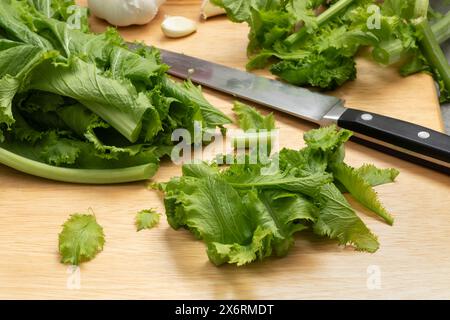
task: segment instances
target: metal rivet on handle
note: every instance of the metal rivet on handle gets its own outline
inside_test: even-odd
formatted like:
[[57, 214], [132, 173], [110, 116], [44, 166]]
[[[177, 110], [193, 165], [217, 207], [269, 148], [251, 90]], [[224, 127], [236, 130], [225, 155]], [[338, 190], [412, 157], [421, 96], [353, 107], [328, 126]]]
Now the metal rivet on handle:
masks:
[[366, 113], [367, 114], [362, 114], [361, 116], [362, 120], [366, 121], [370, 121], [374, 118], [373, 117], [371, 114]]
[[422, 139], [428, 139], [430, 137], [430, 133], [425, 131], [422, 131], [418, 133], [418, 137]]

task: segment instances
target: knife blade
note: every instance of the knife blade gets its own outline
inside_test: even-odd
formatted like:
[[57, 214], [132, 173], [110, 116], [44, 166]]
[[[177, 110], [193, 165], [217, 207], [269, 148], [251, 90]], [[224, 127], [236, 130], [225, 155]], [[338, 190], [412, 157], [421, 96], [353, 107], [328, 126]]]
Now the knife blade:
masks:
[[165, 50], [161, 50], [163, 62], [170, 66], [168, 73], [178, 78], [189, 79], [195, 83], [277, 110], [320, 125], [336, 124], [340, 127], [351, 130], [355, 133], [353, 140], [357, 142], [386, 153], [450, 174], [450, 136], [425, 127], [400, 120], [365, 111], [345, 107], [343, 100], [278, 81], [259, 76], [243, 71], [182, 54]]

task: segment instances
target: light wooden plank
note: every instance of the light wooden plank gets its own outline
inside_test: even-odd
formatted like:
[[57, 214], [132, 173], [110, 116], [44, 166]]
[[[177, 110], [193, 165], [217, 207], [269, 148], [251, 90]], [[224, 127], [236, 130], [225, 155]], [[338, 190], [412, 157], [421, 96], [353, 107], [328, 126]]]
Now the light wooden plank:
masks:
[[[376, 188], [383, 202], [396, 218], [395, 226], [389, 227], [359, 206], [354, 204], [362, 218], [379, 237], [381, 248], [376, 254], [359, 253], [350, 248], [340, 248], [333, 242], [319, 241], [307, 234], [300, 234], [288, 258], [274, 259], [240, 268], [229, 266], [217, 268], [207, 261], [204, 245], [187, 232], [172, 230], [164, 220], [158, 228], [137, 233], [133, 224], [135, 212], [145, 208], [155, 208], [163, 212], [161, 195], [145, 189], [145, 182], [114, 186], [83, 186], [53, 182], [25, 175], [4, 167], [0, 167], [2, 186], [0, 193], [0, 298], [59, 298], [66, 299], [109, 298], [190, 299], [194, 298], [217, 299], [240, 298], [248, 299], [359, 298], [450, 298], [450, 288], [448, 242], [450, 235], [450, 182], [448, 177], [349, 142], [347, 157], [349, 163], [356, 166], [366, 163], [373, 163], [381, 167], [396, 167], [402, 171], [397, 183]], [[379, 68], [361, 57], [359, 61], [359, 79], [334, 93], [347, 99], [349, 105], [397, 117], [437, 129], [442, 128], [432, 81], [427, 75], [418, 75], [405, 79], [398, 77], [394, 70]], [[147, 26], [121, 29], [122, 34], [129, 40], [138, 39], [169, 49], [180, 51], [217, 62], [240, 68], [244, 67], [247, 28], [243, 25], [230, 24], [224, 17], [200, 23], [198, 34], [179, 40], [169, 40], [163, 37], [158, 23], [164, 15], [182, 15], [197, 18], [199, 1], [169, 1], [162, 10], [156, 22]], [[95, 212], [98, 220], [104, 227], [107, 238], [105, 249], [97, 258], [81, 266], [81, 290], [67, 290], [67, 267], [58, 262], [57, 237], [63, 223], [72, 212], [84, 212], [91, 207]], [[276, 113], [282, 137], [282, 146], [297, 148], [302, 146], [301, 136], [307, 130], [314, 128], [310, 124]], [[381, 290], [369, 290], [367, 286], [369, 266], [379, 266], [381, 273]], [[231, 116], [231, 98], [206, 90], [209, 99]], [[163, 181], [180, 174], [180, 168], [165, 162], [154, 180]], [[103, 22], [93, 19], [94, 30], [100, 31], [106, 26]]]

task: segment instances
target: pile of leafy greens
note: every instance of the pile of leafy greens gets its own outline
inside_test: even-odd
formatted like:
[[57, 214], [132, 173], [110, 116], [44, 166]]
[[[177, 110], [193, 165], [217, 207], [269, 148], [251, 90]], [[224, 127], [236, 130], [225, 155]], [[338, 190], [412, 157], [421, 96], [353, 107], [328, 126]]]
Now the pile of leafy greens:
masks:
[[[372, 165], [365, 165], [357, 169], [344, 163], [344, 144], [352, 134], [349, 130], [337, 130], [335, 125], [306, 132], [304, 139], [308, 146], [300, 150], [283, 149], [272, 157], [270, 162], [252, 164], [248, 161], [231, 164], [227, 169], [222, 169], [214, 162], [210, 164], [204, 163], [184, 164], [182, 176], [173, 178], [167, 183], [157, 184], [157, 188], [164, 192], [165, 196], [164, 200], [168, 222], [174, 229], [185, 228], [207, 243], [207, 253], [210, 260], [217, 265], [225, 263], [244, 265], [257, 260], [261, 260], [274, 254], [278, 256], [285, 256], [294, 243], [294, 233], [310, 228], [316, 235], [335, 239], [342, 245], [353, 245], [357, 250], [375, 252], [379, 245], [376, 237], [356, 214], [342, 193], [348, 192], [363, 205], [377, 214], [389, 224], [393, 225], [393, 219], [378, 199], [373, 187], [394, 181], [398, 174], [396, 169], [379, 169]], [[271, 120], [271, 115], [264, 117], [239, 103], [237, 112], [240, 123], [253, 124], [253, 129], [263, 129]], [[267, 170], [275, 164], [279, 170]]]
[[217, 5], [225, 8], [230, 19], [235, 22], [246, 22], [250, 27], [248, 50], [250, 60], [247, 65], [248, 69], [262, 68], [271, 63], [270, 71], [286, 81], [296, 85], [317, 87], [322, 89], [331, 90], [356, 77], [355, 56], [361, 46], [372, 47], [373, 57], [377, 62], [387, 65], [399, 63], [401, 75], [408, 75], [421, 71], [431, 72], [440, 85], [442, 101], [450, 101], [450, 67], [439, 45], [450, 37], [450, 14], [442, 15], [436, 13], [429, 6], [428, 0], [387, 0], [383, 1], [361, 0], [211, 0]]
[[171, 133], [176, 128], [192, 128], [194, 120], [202, 122], [204, 128], [212, 128], [229, 123], [229, 119], [205, 100], [200, 90], [190, 82], [176, 83], [166, 75], [168, 67], [161, 63], [158, 51], [137, 44], [131, 51], [113, 28], [102, 34], [90, 34], [87, 22], [87, 10], [74, 5], [72, 0], [1, 0], [0, 5], [0, 162], [17, 169], [35, 175], [57, 180], [85, 183], [113, 183], [145, 179], [150, 177], [156, 172], [160, 158], [171, 151], [172, 146]]

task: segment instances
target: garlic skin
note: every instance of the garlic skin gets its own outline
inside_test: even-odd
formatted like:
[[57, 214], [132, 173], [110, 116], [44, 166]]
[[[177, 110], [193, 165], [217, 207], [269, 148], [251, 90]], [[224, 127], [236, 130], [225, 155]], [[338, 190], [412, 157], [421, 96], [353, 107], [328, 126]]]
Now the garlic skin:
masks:
[[122, 27], [136, 24], [139, 25], [147, 24], [154, 19], [158, 12], [159, 7], [166, 1], [164, 0], [88, 0], [88, 4], [89, 8], [94, 15], [109, 22], [111, 25]]
[[173, 38], [178, 38], [186, 36], [193, 33], [197, 31], [197, 23], [194, 21], [185, 17], [179, 16], [167, 16], [161, 25], [162, 30], [164, 34], [168, 37]]
[[216, 16], [226, 14], [226, 11], [222, 8], [215, 5], [210, 2], [210, 0], [204, 0], [201, 7], [201, 17], [206, 20], [207, 19]]

